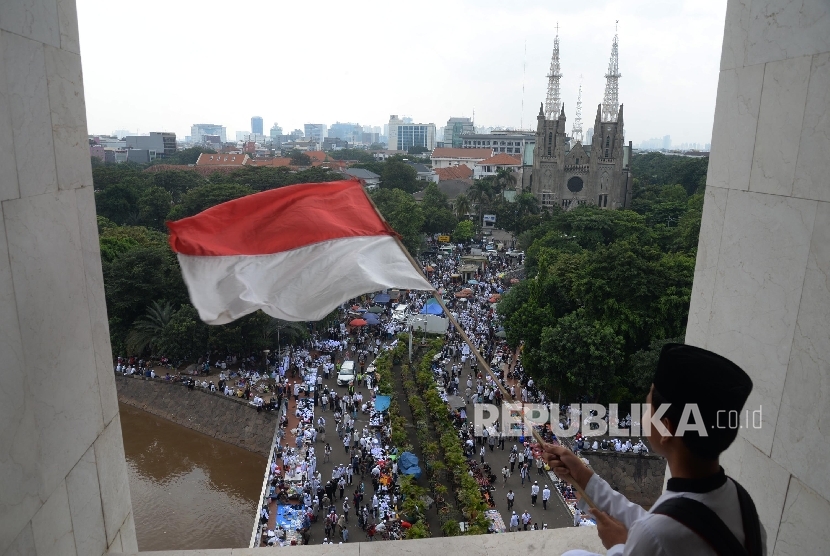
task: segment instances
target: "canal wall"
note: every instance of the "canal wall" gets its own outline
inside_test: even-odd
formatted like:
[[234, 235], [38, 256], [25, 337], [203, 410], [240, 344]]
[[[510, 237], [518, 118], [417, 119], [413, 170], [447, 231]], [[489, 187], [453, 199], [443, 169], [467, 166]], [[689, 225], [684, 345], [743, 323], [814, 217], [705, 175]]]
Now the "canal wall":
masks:
[[663, 491], [666, 461], [663, 457], [652, 453], [640, 454], [605, 451], [591, 452], [585, 452], [581, 453], [589, 462], [592, 469], [610, 484], [612, 488], [623, 494], [631, 501], [646, 508], [650, 508]]
[[159, 379], [115, 375], [115, 381], [119, 401], [217, 439], [267, 457], [273, 440], [278, 420], [277, 412], [258, 412], [244, 400], [228, 397], [221, 394], [207, 392], [198, 388], [190, 390], [180, 383], [169, 383]]

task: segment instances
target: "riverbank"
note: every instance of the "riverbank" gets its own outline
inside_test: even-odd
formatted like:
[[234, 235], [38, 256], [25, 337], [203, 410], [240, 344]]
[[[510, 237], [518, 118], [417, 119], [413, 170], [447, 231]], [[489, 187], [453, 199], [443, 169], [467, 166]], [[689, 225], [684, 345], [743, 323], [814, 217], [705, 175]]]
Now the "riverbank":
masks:
[[115, 374], [115, 380], [119, 402], [129, 405], [188, 428], [260, 455], [267, 458], [278, 420], [278, 414], [274, 412], [257, 412], [247, 401], [197, 389], [190, 390], [181, 383], [170, 383], [163, 380]]

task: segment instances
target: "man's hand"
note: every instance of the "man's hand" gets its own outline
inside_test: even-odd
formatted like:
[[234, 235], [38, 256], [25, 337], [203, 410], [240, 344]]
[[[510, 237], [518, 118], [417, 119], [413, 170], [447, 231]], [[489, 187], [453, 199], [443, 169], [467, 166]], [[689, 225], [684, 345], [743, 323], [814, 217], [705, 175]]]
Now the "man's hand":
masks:
[[591, 509], [589, 512], [596, 522], [597, 526], [598, 534], [605, 548], [608, 549], [619, 544], [625, 544], [627, 540], [628, 531], [623, 523], [606, 513], [596, 509]]
[[594, 473], [582, 461], [582, 460], [565, 447], [549, 444], [543, 444], [542, 458], [547, 462], [550, 467], [559, 478], [584, 489], [591, 477]]

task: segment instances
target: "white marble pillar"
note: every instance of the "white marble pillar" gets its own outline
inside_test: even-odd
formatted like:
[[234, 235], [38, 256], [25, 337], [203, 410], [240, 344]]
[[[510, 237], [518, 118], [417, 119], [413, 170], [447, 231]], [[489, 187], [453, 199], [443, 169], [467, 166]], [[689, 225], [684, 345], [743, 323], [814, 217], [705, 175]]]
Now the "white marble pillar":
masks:
[[113, 375], [90, 166], [75, 0], [1, 0], [0, 5], [0, 259], [0, 515], [0, 554], [99, 555], [109, 551], [136, 551], [136, 542]]
[[761, 410], [758, 429], [750, 421], [723, 459], [725, 469], [752, 493], [767, 532], [769, 554], [825, 554], [830, 546], [830, 3], [826, 0], [729, 0], [727, 11], [706, 195], [686, 342], [716, 351], [732, 359], [752, 376], [755, 388], [747, 404], [751, 410]]

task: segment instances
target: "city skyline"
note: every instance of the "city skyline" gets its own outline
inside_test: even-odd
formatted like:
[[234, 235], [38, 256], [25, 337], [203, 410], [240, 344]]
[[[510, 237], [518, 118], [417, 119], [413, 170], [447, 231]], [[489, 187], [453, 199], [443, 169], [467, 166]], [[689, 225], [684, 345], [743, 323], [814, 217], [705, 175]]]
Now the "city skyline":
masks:
[[[250, 131], [250, 117], [262, 115], [266, 131], [277, 121], [283, 129], [302, 129], [305, 123], [347, 121], [373, 126], [384, 125], [391, 114], [409, 115], [417, 122], [433, 122], [440, 128], [451, 117], [475, 117], [476, 126], [534, 129], [539, 105], [544, 102], [551, 51], [559, 23], [562, 98], [569, 126], [573, 122], [578, 88], [582, 84], [583, 118], [591, 120], [602, 97], [615, 25], [619, 19], [620, 67], [620, 100], [626, 111], [626, 136], [636, 144], [669, 134], [675, 143], [709, 143], [711, 136], [725, 6], [719, 1], [662, 3], [654, 0], [637, 0], [628, 3], [600, 2], [587, 7], [564, 5], [557, 10], [535, 1], [509, 9], [495, 2], [424, 3], [416, 11], [368, 2], [362, 11], [323, 1], [314, 18], [320, 25], [319, 37], [333, 36], [345, 28], [379, 29], [376, 48], [351, 39], [344, 48], [333, 52], [325, 39], [312, 42], [294, 64], [282, 65], [237, 75], [223, 70], [241, 56], [236, 42], [187, 59], [199, 72], [184, 71], [181, 63], [152, 62], [147, 70], [121, 64], [118, 49], [97, 47], [113, 40], [111, 21], [119, 21], [118, 34], [125, 39], [153, 28], [154, 34], [169, 36], [182, 54], [193, 44], [192, 35], [182, 29], [200, 29], [223, 45], [222, 39], [258, 33], [249, 16], [254, 12], [259, 20], [292, 20], [308, 15], [301, 6], [274, 6], [262, 2], [243, 12], [223, 10], [220, 4], [182, 2], [170, 5], [150, 0], [140, 12], [118, 3], [101, 13], [90, 0], [78, 0], [78, 5], [89, 133], [109, 133], [116, 129], [174, 131], [182, 139], [194, 123], [209, 122], [226, 126], [230, 137], [237, 131]], [[307, 40], [297, 26], [286, 26], [270, 36], [264, 27], [246, 52], [267, 54], [273, 41], [286, 46]], [[406, 28], [419, 28], [419, 41], [388, 49], [386, 37], [404, 20]], [[464, 33], [440, 33], [437, 24], [445, 20], [464, 21]]]

